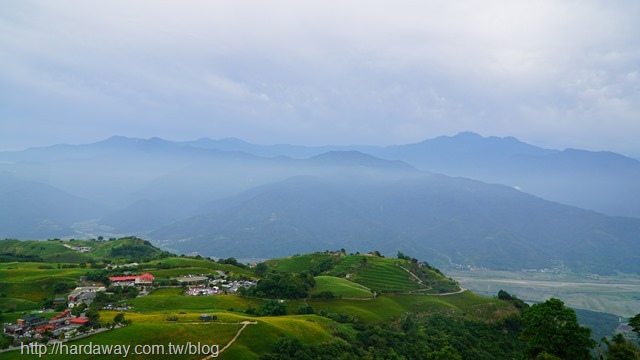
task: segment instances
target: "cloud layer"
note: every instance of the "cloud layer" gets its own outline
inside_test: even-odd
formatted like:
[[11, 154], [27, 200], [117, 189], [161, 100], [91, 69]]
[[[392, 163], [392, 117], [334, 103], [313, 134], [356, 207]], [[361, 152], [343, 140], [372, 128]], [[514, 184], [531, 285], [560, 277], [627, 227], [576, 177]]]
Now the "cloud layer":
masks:
[[640, 154], [640, 46], [639, 3], [618, 1], [433, 2], [415, 1], [384, 2], [296, 1], [254, 2], [168, 1], [25, 1], [0, 4], [0, 147], [6, 149], [62, 142], [83, 143], [116, 134], [145, 137], [158, 136], [174, 139], [235, 136], [259, 143], [364, 144], [406, 143], [467, 130], [487, 135], [514, 136], [543, 146], [603, 149]]

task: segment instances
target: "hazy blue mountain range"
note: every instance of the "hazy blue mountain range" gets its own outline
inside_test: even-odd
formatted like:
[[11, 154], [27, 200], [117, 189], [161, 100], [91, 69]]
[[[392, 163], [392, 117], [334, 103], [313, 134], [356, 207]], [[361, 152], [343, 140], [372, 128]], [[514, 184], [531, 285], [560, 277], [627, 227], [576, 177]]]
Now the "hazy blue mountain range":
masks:
[[37, 239], [60, 236], [66, 236], [74, 233], [70, 225], [81, 219], [101, 216], [105, 212], [96, 204], [68, 193], [46, 184], [20, 179], [5, 171], [0, 171], [0, 237], [5, 238]]
[[397, 251], [410, 252], [441, 265], [462, 264], [502, 269], [513, 269], [567, 266], [577, 271], [602, 273], [614, 270], [640, 272], [640, 220], [602, 215], [594, 212], [547, 201], [505, 186], [488, 184], [477, 181], [434, 174], [416, 174], [404, 176], [371, 176], [345, 173], [342, 177], [323, 178], [300, 176], [247, 191], [234, 197], [216, 202], [208, 213], [174, 223], [149, 234], [153, 239], [166, 239], [165, 245], [183, 252], [195, 251], [218, 256], [275, 257], [298, 252], [345, 248], [351, 251], [362, 251], [370, 247], [392, 255]]
[[623, 155], [605, 151], [597, 152], [574, 149], [557, 150], [545, 149], [521, 142], [513, 137], [484, 137], [468, 131], [454, 136], [443, 136], [413, 144], [382, 147], [364, 146], [336, 146], [310, 147], [287, 145], [276, 145], [264, 146], [249, 144], [237, 139], [227, 139], [217, 140], [203, 139], [185, 144], [203, 148], [245, 152], [261, 156], [276, 156], [307, 157], [330, 151], [341, 151], [354, 150], [364, 152], [385, 159], [404, 161], [422, 170], [436, 172], [452, 176], [463, 176], [488, 182], [516, 186], [525, 191], [547, 199], [581, 207], [612, 215], [640, 217], [640, 161]]
[[608, 216], [556, 203], [561, 202], [611, 214], [637, 215], [639, 206], [640, 162], [616, 153], [542, 149], [511, 138], [482, 137], [470, 132], [451, 137], [441, 137], [414, 144], [396, 146], [310, 147], [290, 145], [256, 145], [233, 139], [175, 142], [154, 138], [148, 140], [116, 137], [88, 145], [63, 145], [0, 153], [0, 238], [38, 238], [132, 234], [146, 236], [177, 250], [217, 256], [279, 256], [299, 252], [347, 247], [351, 251], [375, 248], [392, 254], [399, 249], [431, 261], [498, 268], [540, 268], [564, 264], [578, 270], [604, 272], [616, 270], [631, 271], [638, 266], [638, 219]]

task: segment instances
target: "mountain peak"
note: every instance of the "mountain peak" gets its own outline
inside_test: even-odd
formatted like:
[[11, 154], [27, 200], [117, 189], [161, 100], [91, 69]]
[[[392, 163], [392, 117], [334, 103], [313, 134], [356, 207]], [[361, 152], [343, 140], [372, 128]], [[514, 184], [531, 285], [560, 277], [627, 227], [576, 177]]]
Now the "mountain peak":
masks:
[[453, 136], [453, 138], [474, 139], [485, 138], [480, 135], [474, 132], [468, 131], [464, 131], [459, 133]]
[[349, 150], [347, 151], [329, 151], [309, 158], [310, 161], [318, 163], [342, 166], [360, 166], [381, 168], [410, 170], [414, 169], [412, 166], [402, 161], [394, 160], [385, 160], [354, 150]]

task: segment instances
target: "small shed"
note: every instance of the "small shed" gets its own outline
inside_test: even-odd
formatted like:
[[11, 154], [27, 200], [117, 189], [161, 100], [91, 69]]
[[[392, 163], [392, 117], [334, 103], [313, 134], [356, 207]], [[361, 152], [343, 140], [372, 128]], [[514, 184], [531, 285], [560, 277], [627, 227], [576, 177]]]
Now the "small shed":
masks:
[[201, 321], [206, 321], [217, 320], [217, 315], [203, 314], [201, 314], [200, 317]]

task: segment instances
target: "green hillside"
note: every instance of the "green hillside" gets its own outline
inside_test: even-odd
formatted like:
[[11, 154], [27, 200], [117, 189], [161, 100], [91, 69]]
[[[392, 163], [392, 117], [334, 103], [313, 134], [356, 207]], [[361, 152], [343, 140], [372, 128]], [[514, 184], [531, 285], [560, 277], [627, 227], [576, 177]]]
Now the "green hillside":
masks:
[[345, 279], [377, 293], [394, 293], [405, 292], [428, 293], [442, 293], [459, 291], [460, 287], [453, 281], [448, 279], [425, 263], [419, 263], [414, 259], [387, 258], [370, 254], [352, 254], [348, 255], [342, 252], [322, 252], [310, 254], [299, 255], [278, 259], [273, 259], [265, 262], [269, 270], [280, 272], [296, 272], [307, 271], [315, 275], [323, 274]]
[[167, 253], [155, 247], [148, 241], [134, 237], [104, 240], [62, 240], [58, 239], [43, 241], [0, 240], [0, 258], [1, 262], [22, 261], [53, 262], [60, 263], [73, 263], [77, 264], [91, 262], [102, 262], [106, 260], [110, 262], [143, 261], [167, 257]]
[[330, 292], [336, 296], [343, 298], [371, 298], [373, 295], [370, 289], [364, 286], [342, 278], [331, 276], [315, 276], [316, 285], [311, 294], [314, 295]]
[[[500, 299], [483, 297], [464, 289], [430, 265], [399, 253], [397, 258], [384, 258], [376, 251], [369, 254], [347, 254], [343, 251], [308, 254], [270, 260], [252, 269], [229, 258], [215, 262], [209, 259], [170, 255], [150, 246], [147, 253], [157, 253], [158, 257], [125, 269], [134, 273], [149, 272], [155, 276], [154, 284], [143, 288], [110, 286], [107, 292], [99, 293], [84, 312], [93, 316], [90, 324], [65, 333], [71, 338], [65, 346], [126, 345], [142, 349], [154, 345], [166, 353], [127, 354], [127, 358], [138, 359], [164, 358], [170, 346], [205, 345], [222, 359], [326, 359], [387, 358], [410, 359], [470, 358], [477, 359], [524, 358], [525, 341], [520, 337], [524, 302], [506, 295]], [[109, 242], [81, 242], [93, 247], [88, 251], [95, 266], [45, 261], [60, 250], [58, 241], [44, 242], [41, 250], [34, 241], [22, 244], [4, 243], [4, 251], [41, 257], [44, 262], [20, 262], [0, 263], [0, 280], [2, 284], [2, 320], [14, 323], [31, 311], [44, 307], [46, 297], [65, 296], [81, 276], [96, 276], [100, 278], [124, 272], [124, 268], [105, 269], [106, 260], [120, 247], [148, 245], [139, 239], [128, 238], [112, 241], [111, 247], [102, 245]], [[211, 296], [190, 296], [186, 291], [191, 285], [181, 285], [174, 277], [196, 274], [210, 289], [222, 287], [226, 289]], [[209, 356], [200, 349], [193, 354], [171, 355], [171, 359], [202, 359]], [[122, 354], [82, 354], [85, 359], [110, 359], [123, 358]], [[228, 282], [251, 284], [234, 292], [229, 285], [218, 282], [223, 275]], [[0, 360], [16, 358], [18, 351], [0, 352]], [[68, 359], [70, 354], [49, 354], [45, 357], [52, 359]], [[98, 331], [83, 339], [76, 337], [92, 327]], [[58, 310], [43, 313], [48, 319], [64, 308], [64, 303]], [[42, 354], [19, 354], [26, 359], [40, 358]], [[70, 284], [68, 290], [59, 291], [61, 282]], [[0, 338], [0, 347], [8, 345], [7, 338]], [[114, 311], [112, 306], [127, 308]], [[117, 261], [133, 261], [124, 257]]]

